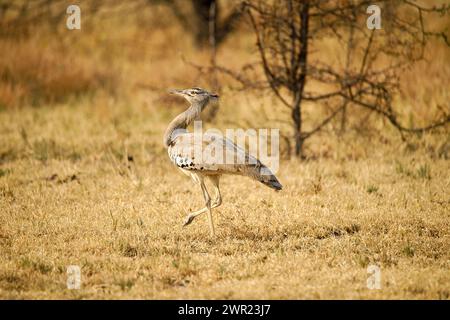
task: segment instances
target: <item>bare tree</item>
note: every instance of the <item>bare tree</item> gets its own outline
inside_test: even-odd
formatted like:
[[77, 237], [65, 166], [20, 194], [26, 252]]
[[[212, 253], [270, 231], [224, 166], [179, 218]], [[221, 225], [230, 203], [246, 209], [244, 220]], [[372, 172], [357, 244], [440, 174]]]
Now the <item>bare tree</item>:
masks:
[[[302, 156], [304, 141], [321, 130], [340, 113], [342, 115], [340, 128], [344, 129], [347, 108], [352, 107], [362, 107], [386, 118], [400, 132], [421, 132], [447, 124], [450, 120], [450, 108], [444, 109], [441, 118], [427, 126], [418, 128], [411, 128], [402, 124], [397, 113], [392, 106], [392, 98], [399, 88], [399, 70], [422, 58], [429, 37], [441, 38], [448, 46], [448, 40], [444, 32], [433, 32], [426, 29], [424, 15], [436, 13], [447, 15], [450, 9], [449, 5], [425, 8], [409, 1], [378, 1], [379, 5], [388, 12], [384, 28], [380, 30], [369, 30], [366, 25], [367, 14], [366, 10], [372, 1], [357, 0], [339, 1], [299, 0], [269, 1], [253, 0], [246, 3], [248, 16], [256, 38], [256, 42], [267, 88], [273, 92], [282, 105], [289, 110], [292, 124], [295, 155]], [[309, 124], [309, 130], [305, 130], [303, 117], [305, 102], [314, 102], [315, 106], [324, 108], [327, 114], [317, 123]], [[255, 79], [223, 69], [247, 87], [262, 88], [254, 85]], [[318, 50], [322, 41], [334, 41], [335, 52], [326, 55]], [[324, 87], [328, 89], [316, 90]]]

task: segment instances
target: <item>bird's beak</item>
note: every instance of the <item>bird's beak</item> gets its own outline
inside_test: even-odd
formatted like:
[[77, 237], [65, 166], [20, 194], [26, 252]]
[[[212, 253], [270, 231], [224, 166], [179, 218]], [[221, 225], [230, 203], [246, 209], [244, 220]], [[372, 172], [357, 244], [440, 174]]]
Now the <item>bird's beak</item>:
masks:
[[169, 93], [172, 94], [182, 95], [183, 94], [183, 90], [175, 89], [169, 90]]
[[217, 99], [218, 97], [219, 99], [219, 95], [215, 93], [211, 93], [210, 96]]

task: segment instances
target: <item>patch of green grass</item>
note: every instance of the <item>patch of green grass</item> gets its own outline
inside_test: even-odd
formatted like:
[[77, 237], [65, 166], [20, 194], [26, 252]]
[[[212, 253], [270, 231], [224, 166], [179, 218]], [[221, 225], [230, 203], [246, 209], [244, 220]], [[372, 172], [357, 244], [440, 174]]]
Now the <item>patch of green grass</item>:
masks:
[[413, 172], [403, 165], [400, 161], [396, 160], [395, 163], [395, 169], [398, 174], [404, 175], [409, 177], [413, 176]]
[[397, 173], [406, 176], [415, 178], [426, 179], [431, 179], [431, 171], [430, 166], [426, 163], [419, 166], [415, 172], [412, 170], [403, 165], [400, 161], [396, 160], [395, 169]]
[[404, 254], [408, 257], [413, 257], [415, 255], [415, 251], [413, 247], [409, 244], [405, 246], [402, 251], [403, 251]]
[[4, 169], [0, 168], [0, 178], [7, 175], [11, 174], [12, 170], [10, 169]]
[[373, 185], [368, 185], [370, 186], [367, 186], [366, 190], [369, 194], [376, 193], [378, 192], [379, 188], [377, 186]]
[[125, 279], [120, 279], [116, 281], [116, 284], [122, 289], [120, 290], [127, 291], [129, 290], [134, 286], [135, 282], [133, 279], [127, 278]]
[[426, 179], [431, 179], [431, 170], [428, 164], [422, 164], [417, 170], [417, 175], [419, 178]]

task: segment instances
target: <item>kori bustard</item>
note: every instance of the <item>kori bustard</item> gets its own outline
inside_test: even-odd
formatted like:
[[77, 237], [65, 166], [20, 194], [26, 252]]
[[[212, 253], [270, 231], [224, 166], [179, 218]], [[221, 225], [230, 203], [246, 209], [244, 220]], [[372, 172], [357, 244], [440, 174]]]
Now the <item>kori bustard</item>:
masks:
[[[210, 102], [217, 102], [218, 96], [203, 89], [197, 87], [193, 88], [180, 90], [171, 90], [170, 93], [182, 96], [190, 103], [189, 108], [173, 119], [166, 130], [164, 136], [164, 144], [167, 149], [170, 160], [174, 164], [184, 173], [192, 178], [201, 188], [205, 202], [205, 207], [197, 211], [188, 214], [184, 222], [184, 226], [188, 225], [199, 215], [206, 212], [208, 216], [210, 232], [213, 238], [215, 234], [212, 213], [212, 209], [221, 205], [222, 201], [219, 185], [219, 181], [222, 174], [228, 174], [248, 176], [276, 190], [281, 190], [282, 186], [278, 180], [272, 172], [256, 158], [237, 146], [231, 141], [218, 134], [205, 134], [198, 140], [194, 135], [196, 134], [187, 131], [187, 127], [195, 120], [200, 120], [200, 114]], [[203, 157], [195, 157], [197, 148], [205, 148], [208, 141], [212, 141], [226, 153], [230, 153], [234, 155], [234, 159], [239, 158], [245, 160], [238, 163], [224, 161], [220, 162]], [[214, 187], [215, 191], [215, 196], [212, 201], [208, 191], [205, 185], [205, 179], [209, 179]]]

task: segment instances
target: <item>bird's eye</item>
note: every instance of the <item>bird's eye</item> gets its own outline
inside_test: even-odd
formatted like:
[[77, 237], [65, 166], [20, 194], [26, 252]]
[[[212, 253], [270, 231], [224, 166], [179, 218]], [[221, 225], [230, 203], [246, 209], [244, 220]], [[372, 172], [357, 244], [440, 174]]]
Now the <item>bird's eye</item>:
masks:
[[194, 95], [203, 94], [204, 92], [202, 89], [198, 88], [193, 88], [191, 91], [191, 93], [196, 94]]

